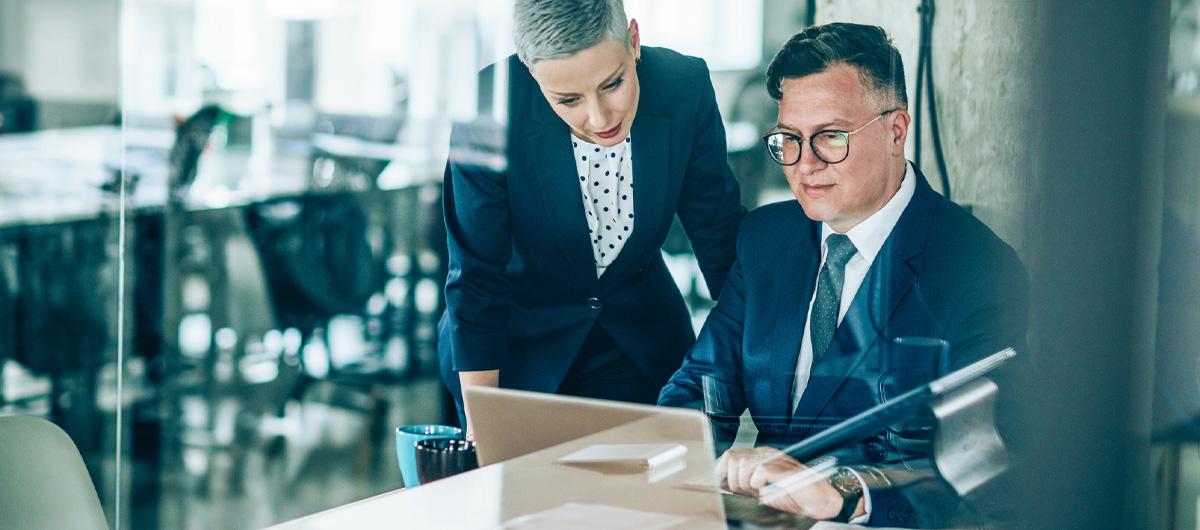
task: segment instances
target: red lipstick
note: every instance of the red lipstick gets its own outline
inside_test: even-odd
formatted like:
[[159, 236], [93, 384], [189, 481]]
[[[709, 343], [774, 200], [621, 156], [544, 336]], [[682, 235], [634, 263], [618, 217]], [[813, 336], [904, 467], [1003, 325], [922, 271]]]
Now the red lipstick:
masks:
[[620, 132], [621, 128], [621, 123], [611, 129], [604, 131], [595, 133], [598, 137], [602, 138], [607, 139], [611, 138], [615, 136]]

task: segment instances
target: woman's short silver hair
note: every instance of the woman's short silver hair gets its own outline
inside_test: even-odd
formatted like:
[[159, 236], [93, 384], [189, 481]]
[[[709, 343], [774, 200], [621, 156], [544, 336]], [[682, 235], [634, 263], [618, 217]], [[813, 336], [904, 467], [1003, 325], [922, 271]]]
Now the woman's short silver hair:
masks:
[[628, 24], [623, 6], [623, 0], [516, 0], [514, 4], [514, 41], [518, 58], [528, 67], [532, 67], [537, 61], [567, 57], [598, 44], [606, 38], [627, 44]]

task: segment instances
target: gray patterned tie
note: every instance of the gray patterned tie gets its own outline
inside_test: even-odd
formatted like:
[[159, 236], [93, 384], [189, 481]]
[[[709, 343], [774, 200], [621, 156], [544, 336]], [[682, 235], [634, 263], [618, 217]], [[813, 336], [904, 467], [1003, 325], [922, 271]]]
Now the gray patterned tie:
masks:
[[846, 263], [857, 251], [853, 244], [846, 235], [835, 233], [827, 236], [828, 255], [819, 273], [816, 296], [812, 308], [810, 323], [810, 335], [812, 346], [814, 364], [822, 358], [831, 343], [837, 324], [837, 319], [840, 308], [840, 298], [844, 282], [844, 271]]

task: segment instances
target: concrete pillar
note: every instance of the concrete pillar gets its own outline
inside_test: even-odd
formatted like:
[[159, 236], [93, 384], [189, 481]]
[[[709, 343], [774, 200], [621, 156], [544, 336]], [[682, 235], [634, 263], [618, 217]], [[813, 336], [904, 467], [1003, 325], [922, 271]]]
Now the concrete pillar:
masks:
[[[932, 43], [935, 86], [943, 147], [950, 177], [951, 197], [958, 203], [971, 206], [973, 213], [1020, 251], [1024, 246], [1023, 215], [1028, 197], [1020, 178], [1033, 170], [1027, 136], [1033, 101], [1033, 46], [1028, 27], [1036, 17], [1036, 3], [1032, 0], [960, 0], [937, 2]], [[817, 23], [840, 21], [878, 25], [887, 31], [904, 58], [910, 111], [916, 108], [916, 70], [919, 50], [920, 0], [862, 0], [846, 1], [822, 0], [818, 2]], [[935, 188], [943, 192], [926, 115], [920, 166]], [[916, 159], [914, 134], [909, 137], [909, 159]]]
[[[1162, 200], [1162, 153], [1168, 1], [1120, 0], [1115, 2], [944, 0], [938, 3], [933, 40], [934, 72], [944, 146], [954, 200], [971, 205], [975, 214], [1016, 247], [1032, 274], [1031, 373], [1019, 386], [1021, 419], [1013, 445], [1035, 448], [1020, 460], [1013, 500], [1028, 528], [1140, 528], [1150, 526], [1149, 428]], [[880, 25], [890, 32], [905, 58], [911, 109], [914, 105], [918, 30], [917, 0], [818, 1], [817, 22], [848, 21]], [[937, 181], [933, 155], [926, 151], [922, 170]]]

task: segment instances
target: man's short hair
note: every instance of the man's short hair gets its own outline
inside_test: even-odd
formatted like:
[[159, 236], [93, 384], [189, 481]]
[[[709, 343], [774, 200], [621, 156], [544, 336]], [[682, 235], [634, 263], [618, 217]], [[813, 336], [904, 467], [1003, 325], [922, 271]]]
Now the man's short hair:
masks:
[[836, 64], [847, 64], [857, 69], [864, 87], [869, 91], [888, 100], [888, 106], [907, 108], [907, 96], [902, 58], [885, 31], [881, 27], [849, 23], [831, 23], [806, 28], [792, 37], [774, 57], [767, 70], [767, 87], [772, 98], [779, 101], [782, 97], [782, 83], [787, 78], [801, 77], [821, 72]]
[[598, 44], [605, 38], [624, 43], [628, 36], [628, 23], [623, 6], [623, 0], [517, 0], [514, 5], [514, 42], [518, 58], [528, 67], [541, 60], [567, 57]]

